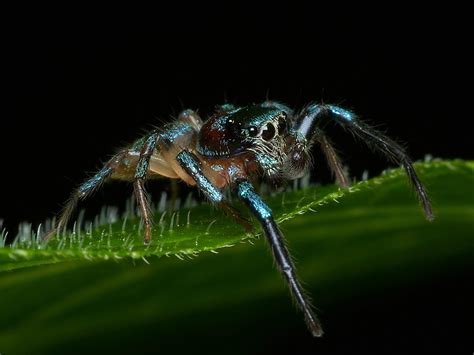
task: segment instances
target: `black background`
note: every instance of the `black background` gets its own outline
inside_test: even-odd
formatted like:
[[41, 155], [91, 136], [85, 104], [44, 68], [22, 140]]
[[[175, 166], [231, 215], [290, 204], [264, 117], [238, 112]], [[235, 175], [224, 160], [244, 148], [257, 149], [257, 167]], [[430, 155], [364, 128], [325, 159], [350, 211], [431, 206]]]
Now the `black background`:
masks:
[[[19, 221], [27, 220], [37, 224], [57, 212], [74, 187], [96, 169], [119, 148], [131, 142], [153, 126], [170, 119], [184, 108], [198, 109], [205, 116], [219, 103], [226, 101], [238, 104], [263, 101], [267, 96], [298, 108], [311, 100], [335, 103], [352, 109], [364, 118], [386, 130], [387, 134], [406, 144], [413, 159], [421, 159], [427, 154], [444, 158], [473, 158], [470, 122], [472, 118], [464, 84], [468, 84], [467, 27], [460, 14], [449, 9], [373, 8], [364, 14], [338, 9], [325, 10], [310, 5], [236, 8], [186, 7], [153, 11], [144, 18], [121, 8], [118, 14], [112, 8], [101, 14], [77, 9], [24, 9], [13, 14], [4, 25], [3, 42], [5, 102], [2, 108], [0, 149], [2, 158], [0, 217], [13, 236]], [[330, 128], [330, 133], [355, 177], [367, 168], [372, 176], [390, 165], [339, 130]], [[120, 185], [106, 187], [85, 205], [94, 214], [103, 203], [122, 205], [131, 192], [130, 188]], [[317, 152], [315, 179], [325, 181], [330, 177]], [[426, 333], [420, 332], [424, 344], [434, 345]], [[419, 292], [428, 292], [440, 285], [432, 285]]]

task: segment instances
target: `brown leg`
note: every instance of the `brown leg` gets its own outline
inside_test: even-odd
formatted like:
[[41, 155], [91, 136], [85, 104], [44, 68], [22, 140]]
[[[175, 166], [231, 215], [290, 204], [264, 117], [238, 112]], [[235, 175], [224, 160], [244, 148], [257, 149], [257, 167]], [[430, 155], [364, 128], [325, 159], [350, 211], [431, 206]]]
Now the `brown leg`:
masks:
[[316, 141], [320, 144], [322, 151], [325, 156], [331, 171], [337, 182], [340, 187], [346, 188], [350, 186], [349, 180], [344, 170], [340, 159], [337, 153], [329, 139], [326, 136], [322, 130], [318, 130], [315, 137]]
[[152, 214], [144, 185], [144, 183], [148, 173], [150, 159], [156, 146], [158, 138], [158, 132], [155, 131], [146, 138], [140, 151], [140, 156], [136, 167], [134, 179], [134, 191], [141, 213], [145, 228], [144, 240], [144, 244], [149, 244], [151, 240], [152, 218]]
[[150, 208], [148, 198], [144, 186], [144, 179], [137, 178], [134, 182], [134, 191], [144, 224], [145, 229], [144, 238], [144, 243], [149, 244], [151, 240], [152, 218], [152, 214]]
[[179, 188], [178, 183], [176, 179], [174, 179], [170, 181], [170, 189], [171, 194], [170, 198], [171, 206], [171, 210], [173, 210], [175, 209], [177, 198], [178, 200]]
[[241, 225], [245, 228], [246, 232], [250, 233], [254, 232], [254, 228], [253, 227], [248, 220], [243, 217], [242, 216], [239, 211], [234, 208], [224, 201], [222, 201], [216, 206], [223, 209], [227, 214], [235, 219], [235, 221]]

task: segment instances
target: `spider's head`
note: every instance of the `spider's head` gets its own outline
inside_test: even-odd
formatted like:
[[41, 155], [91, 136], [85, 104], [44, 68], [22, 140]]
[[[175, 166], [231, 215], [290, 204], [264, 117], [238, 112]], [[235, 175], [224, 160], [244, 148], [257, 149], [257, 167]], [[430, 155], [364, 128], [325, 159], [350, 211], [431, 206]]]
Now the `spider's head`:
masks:
[[251, 105], [243, 108], [239, 108], [212, 116], [202, 127], [199, 134], [197, 149], [200, 154], [210, 158], [223, 158], [236, 156], [241, 154], [250, 153], [260, 167], [265, 176], [272, 178], [293, 178], [299, 176], [306, 168], [309, 158], [306, 147], [306, 139], [298, 137], [292, 128], [292, 121], [291, 112], [284, 109], [272, 107], [263, 107], [259, 105]]

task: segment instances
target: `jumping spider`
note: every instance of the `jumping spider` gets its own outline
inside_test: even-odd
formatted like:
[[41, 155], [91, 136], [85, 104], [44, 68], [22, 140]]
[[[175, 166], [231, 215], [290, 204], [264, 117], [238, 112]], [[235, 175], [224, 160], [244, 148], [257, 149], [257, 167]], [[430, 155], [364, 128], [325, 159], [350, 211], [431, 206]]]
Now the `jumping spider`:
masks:
[[133, 182], [135, 194], [144, 224], [144, 244], [151, 243], [152, 217], [144, 186], [145, 179], [164, 177], [182, 180], [191, 186], [195, 186], [215, 205], [224, 210], [250, 231], [251, 224], [226, 202], [222, 189], [229, 185], [236, 194], [247, 206], [260, 223], [277, 265], [305, 317], [307, 325], [313, 336], [321, 336], [323, 332], [320, 324], [309, 303], [295, 274], [295, 268], [281, 232], [274, 220], [271, 210], [256, 192], [252, 184], [258, 177], [273, 182], [301, 177], [307, 170], [310, 164], [309, 152], [314, 142], [319, 144], [338, 183], [342, 186], [348, 186], [348, 181], [336, 152], [320, 127], [323, 119], [329, 118], [361, 139], [374, 150], [382, 152], [393, 163], [403, 166], [417, 193], [427, 219], [432, 220], [434, 216], [425, 190], [403, 148], [392, 140], [359, 120], [352, 112], [337, 106], [311, 103], [297, 113], [285, 105], [271, 101], [239, 107], [229, 104], [217, 106], [216, 112], [204, 123], [195, 111], [184, 110], [175, 121], [153, 131], [110, 159], [99, 172], [75, 190], [52, 231], [47, 235], [46, 239], [66, 225], [79, 200], [88, 196], [107, 180], [112, 179], [125, 180]]

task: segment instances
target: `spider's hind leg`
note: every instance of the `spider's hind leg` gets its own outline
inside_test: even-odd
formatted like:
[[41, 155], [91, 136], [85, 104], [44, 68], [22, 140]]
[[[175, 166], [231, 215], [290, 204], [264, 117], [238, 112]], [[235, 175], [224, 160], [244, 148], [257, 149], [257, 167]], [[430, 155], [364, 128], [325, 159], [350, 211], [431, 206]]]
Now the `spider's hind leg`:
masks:
[[107, 180], [114, 174], [121, 176], [127, 173], [126, 172], [119, 170], [127, 165], [122, 164], [128, 152], [126, 151], [122, 151], [116, 155], [105, 164], [104, 167], [93, 176], [80, 185], [72, 194], [62, 211], [53, 229], [46, 234], [43, 238], [44, 242], [48, 240], [56, 233], [67, 226], [68, 221], [76, 208], [79, 201], [84, 199], [89, 196], [94, 192]]

